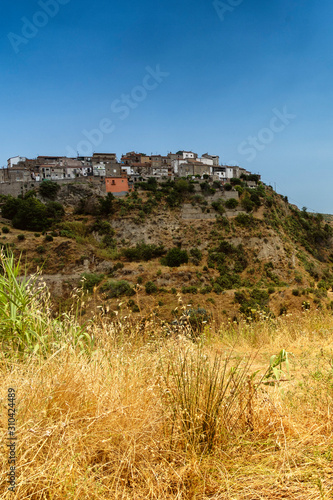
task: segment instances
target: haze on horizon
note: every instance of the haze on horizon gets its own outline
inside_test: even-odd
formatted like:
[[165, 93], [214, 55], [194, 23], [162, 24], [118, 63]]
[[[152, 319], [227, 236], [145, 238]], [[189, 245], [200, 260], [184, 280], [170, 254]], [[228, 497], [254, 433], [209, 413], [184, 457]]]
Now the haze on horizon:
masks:
[[219, 155], [222, 163], [239, 165], [262, 176], [263, 181], [274, 186], [292, 202], [318, 212], [333, 213], [330, 189], [332, 178], [333, 153], [331, 135], [333, 127], [331, 108], [333, 66], [331, 21], [333, 6], [329, 0], [301, 2], [294, 0], [263, 3], [258, 0], [170, 1], [117, 2], [76, 0], [41, 0], [29, 2], [19, 1], [2, 5], [0, 54], [1, 60], [1, 145], [0, 166], [6, 165], [8, 157], [19, 156], [86, 154], [100, 151], [121, 154], [131, 150], [164, 154], [182, 149]]

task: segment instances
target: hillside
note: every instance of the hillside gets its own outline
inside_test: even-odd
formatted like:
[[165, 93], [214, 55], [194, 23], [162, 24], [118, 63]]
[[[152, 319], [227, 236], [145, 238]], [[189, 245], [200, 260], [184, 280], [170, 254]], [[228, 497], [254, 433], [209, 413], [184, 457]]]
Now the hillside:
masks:
[[[223, 192], [217, 183], [181, 179], [177, 181], [139, 183], [136, 190], [125, 198], [115, 199], [111, 196], [101, 198], [76, 185], [71, 196], [63, 190], [50, 193], [53, 201], [39, 195], [40, 199], [56, 209], [57, 202], [64, 204], [65, 214], [56, 216], [48, 230], [38, 231], [18, 229], [26, 226], [27, 216], [19, 218], [9, 206], [13, 199], [3, 198], [3, 216], [12, 216], [13, 228], [9, 219], [2, 219], [2, 245], [13, 249], [16, 255], [22, 252], [30, 273], [40, 268], [58, 306], [65, 309], [70, 302], [73, 289], [82, 286], [81, 280], [84, 275], [84, 288], [94, 299], [87, 303], [86, 310], [89, 315], [99, 308], [113, 315], [122, 301], [122, 307], [138, 314], [152, 312], [169, 321], [181, 314], [181, 307], [193, 311], [202, 310], [218, 319], [226, 318], [239, 319], [242, 314], [253, 317], [263, 313], [277, 315], [306, 308], [331, 307], [331, 289], [333, 282], [332, 263], [333, 259], [332, 230], [320, 214], [313, 215], [290, 204], [286, 198], [259, 182], [236, 179]], [[29, 192], [26, 196], [27, 200], [35, 199]]]

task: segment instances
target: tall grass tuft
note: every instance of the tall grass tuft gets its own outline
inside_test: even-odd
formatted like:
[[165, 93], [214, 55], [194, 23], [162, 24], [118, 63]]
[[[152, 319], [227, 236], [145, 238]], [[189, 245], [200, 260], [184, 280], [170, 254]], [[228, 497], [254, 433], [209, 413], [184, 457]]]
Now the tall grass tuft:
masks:
[[212, 360], [198, 347], [192, 349], [180, 349], [178, 353], [170, 355], [166, 362], [162, 361], [163, 385], [163, 398], [166, 409], [169, 413], [170, 434], [172, 443], [180, 440], [185, 447], [190, 447], [197, 452], [210, 452], [217, 441], [226, 444], [236, 428], [242, 426], [245, 421], [247, 427], [252, 427], [251, 418], [244, 418], [245, 413], [251, 414], [251, 403], [255, 391], [249, 371], [251, 359], [244, 360], [240, 359], [232, 361], [232, 352], [226, 355], [217, 352]]
[[78, 323], [74, 314], [53, 317], [51, 307], [50, 295], [38, 272], [29, 276], [22, 269], [20, 257], [16, 262], [13, 254], [1, 251], [0, 256], [0, 340], [3, 354], [11, 356], [15, 353], [19, 355], [34, 354], [46, 355], [60, 348], [65, 344], [90, 350], [93, 344], [93, 339]]

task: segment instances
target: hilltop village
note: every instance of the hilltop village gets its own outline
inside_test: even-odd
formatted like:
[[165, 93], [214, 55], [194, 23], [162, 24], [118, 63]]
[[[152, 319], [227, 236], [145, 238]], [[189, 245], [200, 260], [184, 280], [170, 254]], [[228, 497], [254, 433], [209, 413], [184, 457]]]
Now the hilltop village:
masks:
[[133, 190], [135, 183], [152, 178], [163, 180], [186, 177], [190, 178], [207, 179], [223, 184], [234, 178], [246, 177], [249, 182], [256, 182], [260, 179], [260, 175], [255, 175], [243, 168], [238, 166], [220, 165], [219, 156], [206, 153], [199, 157], [197, 153], [189, 151], [179, 151], [165, 156], [159, 155], [147, 155], [143, 153], [129, 152], [122, 156], [119, 162], [115, 153], [95, 153], [90, 157], [85, 156], [73, 158], [61, 156], [39, 156], [33, 160], [20, 156], [8, 158], [7, 167], [0, 169], [0, 177], [1, 191], [5, 194], [7, 185], [11, 192], [10, 186], [17, 185], [21, 183], [29, 184], [29, 189], [44, 180], [60, 181], [64, 182], [86, 177], [98, 179], [105, 185], [105, 192], [118, 196], [122, 196]]

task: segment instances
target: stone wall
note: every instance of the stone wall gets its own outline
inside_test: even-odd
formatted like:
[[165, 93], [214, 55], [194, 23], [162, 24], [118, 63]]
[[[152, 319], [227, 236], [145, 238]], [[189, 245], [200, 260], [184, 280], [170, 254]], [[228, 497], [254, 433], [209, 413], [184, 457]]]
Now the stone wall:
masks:
[[[106, 194], [104, 179], [93, 177], [82, 177], [75, 179], [64, 179], [53, 181], [58, 183], [61, 187], [59, 194], [60, 198], [63, 193], [70, 192], [72, 186], [75, 186], [80, 189], [91, 191], [102, 196]], [[34, 181], [32, 180], [28, 182], [10, 182], [0, 183], [0, 195], [11, 195], [15, 197], [19, 195], [24, 194], [28, 191], [33, 189], [37, 190], [42, 181]]]

